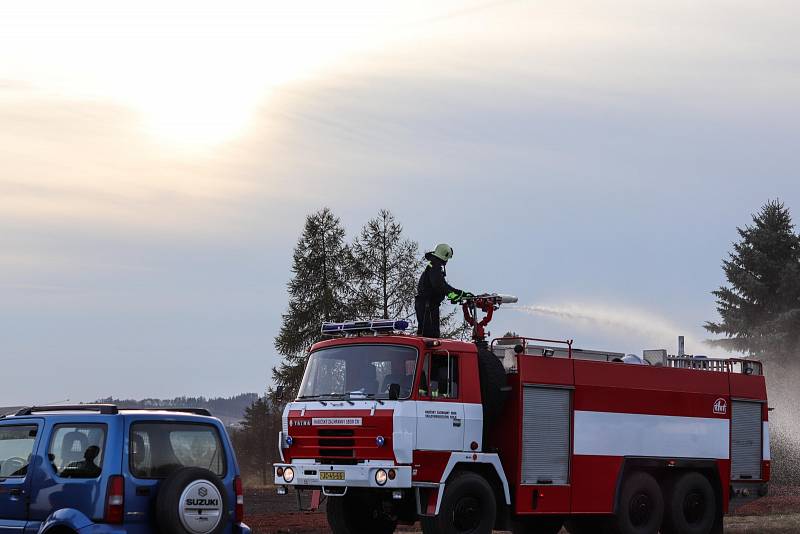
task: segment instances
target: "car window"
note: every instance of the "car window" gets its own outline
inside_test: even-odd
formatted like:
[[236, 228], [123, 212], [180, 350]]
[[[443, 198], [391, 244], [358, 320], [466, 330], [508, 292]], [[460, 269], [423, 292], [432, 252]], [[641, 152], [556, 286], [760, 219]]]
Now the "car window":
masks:
[[459, 383], [458, 358], [454, 356], [434, 354], [431, 358], [429, 373], [429, 393], [432, 398], [437, 399], [456, 399], [459, 395]]
[[29, 463], [32, 455], [38, 429], [37, 425], [22, 425], [18, 426], [6, 426], [0, 427], [0, 478], [24, 477], [27, 473]]
[[106, 430], [106, 425], [88, 424], [60, 424], [54, 426], [48, 457], [57, 475], [61, 477], [72, 478], [95, 478], [101, 475], [103, 462]]
[[219, 476], [225, 476], [225, 455], [217, 428], [211, 425], [192, 423], [176, 423], [142, 422], [131, 425], [129, 452], [129, 462], [131, 473], [138, 478], [163, 478], [176, 469], [183, 467], [198, 467], [208, 469]]

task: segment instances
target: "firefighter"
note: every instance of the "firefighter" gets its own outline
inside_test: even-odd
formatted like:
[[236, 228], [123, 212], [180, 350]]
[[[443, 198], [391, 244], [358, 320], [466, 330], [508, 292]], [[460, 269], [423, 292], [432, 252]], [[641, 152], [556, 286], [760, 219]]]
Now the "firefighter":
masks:
[[446, 297], [455, 305], [464, 297], [472, 297], [472, 294], [455, 288], [449, 285], [446, 280], [446, 264], [453, 255], [453, 248], [446, 244], [438, 244], [434, 250], [425, 254], [425, 258], [428, 262], [419, 280], [415, 304], [415, 308], [418, 326], [417, 335], [427, 337], [436, 338], [440, 337], [440, 315], [439, 308]]

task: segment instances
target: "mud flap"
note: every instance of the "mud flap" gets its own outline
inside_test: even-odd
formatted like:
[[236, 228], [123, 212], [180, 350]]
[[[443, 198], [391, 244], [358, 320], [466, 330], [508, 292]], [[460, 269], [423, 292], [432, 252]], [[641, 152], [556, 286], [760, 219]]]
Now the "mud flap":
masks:
[[439, 492], [439, 487], [417, 487], [415, 490], [417, 514], [423, 517], [431, 517], [435, 516]]
[[315, 511], [319, 509], [321, 497], [321, 493], [320, 490], [312, 490], [311, 497], [310, 510]]

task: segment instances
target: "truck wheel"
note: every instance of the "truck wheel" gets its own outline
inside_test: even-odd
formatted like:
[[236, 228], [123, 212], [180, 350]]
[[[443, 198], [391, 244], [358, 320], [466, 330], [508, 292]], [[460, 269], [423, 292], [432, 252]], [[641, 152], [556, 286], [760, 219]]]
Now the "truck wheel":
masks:
[[227, 493], [220, 479], [210, 471], [202, 468], [186, 467], [172, 472], [159, 486], [156, 502], [156, 518], [160, 531], [178, 534], [219, 534], [227, 527], [228, 507]]
[[614, 530], [620, 534], [656, 534], [660, 529], [664, 514], [664, 502], [661, 488], [653, 476], [644, 472], [634, 472], [624, 480], [618, 503], [617, 512], [612, 522]]
[[559, 517], [540, 516], [540, 517], [519, 518], [513, 521], [511, 532], [514, 534], [557, 534], [561, 531], [563, 523], [563, 519]]
[[366, 491], [361, 491], [350, 489], [343, 497], [327, 497], [326, 512], [329, 525], [333, 534], [392, 534], [396, 527], [396, 521], [387, 515], [383, 510], [381, 499], [374, 492]]
[[477, 474], [465, 471], [447, 483], [441, 505], [439, 514], [434, 517], [423, 517], [421, 521], [424, 534], [490, 534], [494, 526], [497, 512], [494, 492], [489, 484], [484, 478]]
[[478, 363], [481, 387], [484, 427], [484, 444], [488, 433], [488, 428], [492, 421], [497, 421], [502, 412], [507, 396], [505, 389], [507, 385], [507, 379], [505, 370], [499, 358], [492, 352], [483, 348], [478, 348]]
[[709, 534], [714, 526], [716, 511], [716, 497], [711, 484], [707, 478], [698, 472], [688, 472], [680, 476], [671, 483], [666, 491], [665, 524], [663, 530], [665, 534]]

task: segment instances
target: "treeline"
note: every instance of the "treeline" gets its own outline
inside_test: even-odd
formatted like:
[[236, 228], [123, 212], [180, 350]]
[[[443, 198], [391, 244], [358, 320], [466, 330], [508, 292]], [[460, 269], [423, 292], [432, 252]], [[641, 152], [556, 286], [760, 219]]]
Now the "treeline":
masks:
[[195, 397], [181, 396], [169, 399], [147, 398], [138, 400], [134, 399], [119, 399], [111, 397], [104, 398], [96, 401], [102, 403], [111, 403], [123, 408], [139, 407], [144, 408], [206, 408], [216, 417], [220, 418], [227, 426], [239, 424], [244, 419], [246, 411], [260, 396], [256, 393], [243, 393], [229, 397], [220, 397], [208, 398], [203, 396]]

